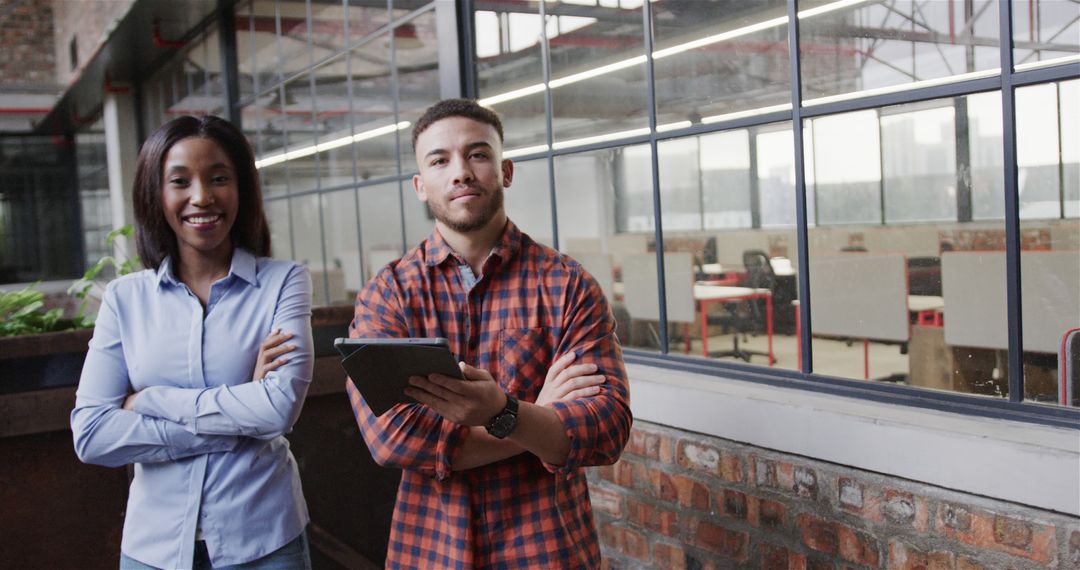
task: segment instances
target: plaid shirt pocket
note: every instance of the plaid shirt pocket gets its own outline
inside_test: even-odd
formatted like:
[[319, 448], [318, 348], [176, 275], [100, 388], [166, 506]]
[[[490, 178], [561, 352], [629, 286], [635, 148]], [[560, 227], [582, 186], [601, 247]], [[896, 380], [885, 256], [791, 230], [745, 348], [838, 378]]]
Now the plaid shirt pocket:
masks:
[[552, 362], [552, 353], [551, 332], [549, 328], [539, 327], [535, 328], [524, 328], [504, 329], [499, 332], [499, 384], [516, 398], [531, 402], [535, 400], [543, 386], [543, 381]]

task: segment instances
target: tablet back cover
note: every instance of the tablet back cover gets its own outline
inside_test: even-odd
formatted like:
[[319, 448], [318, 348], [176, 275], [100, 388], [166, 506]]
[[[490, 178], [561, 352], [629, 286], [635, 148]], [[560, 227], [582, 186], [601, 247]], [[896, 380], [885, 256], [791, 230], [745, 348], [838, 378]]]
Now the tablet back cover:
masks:
[[375, 415], [380, 416], [395, 404], [416, 402], [404, 394], [410, 376], [426, 376], [433, 373], [439, 373], [450, 377], [461, 378], [461, 372], [451, 353], [444, 348], [419, 345], [369, 345], [358, 348], [342, 360], [342, 366]]

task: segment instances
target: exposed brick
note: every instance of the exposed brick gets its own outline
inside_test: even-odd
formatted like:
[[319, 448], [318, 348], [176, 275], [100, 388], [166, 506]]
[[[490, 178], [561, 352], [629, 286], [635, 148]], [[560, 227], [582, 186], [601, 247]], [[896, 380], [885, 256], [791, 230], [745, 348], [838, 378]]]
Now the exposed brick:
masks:
[[911, 545], [896, 541], [891, 541], [888, 547], [888, 570], [953, 570], [955, 563], [954, 556], [951, 552], [937, 551], [927, 553]]
[[834, 570], [837, 569], [831, 559], [817, 556], [807, 556], [805, 566], [806, 570]]
[[592, 506], [597, 511], [611, 516], [615, 518], [621, 518], [623, 515], [623, 495], [595, 485], [589, 487], [589, 493]]
[[794, 477], [794, 465], [786, 462], [777, 462], [777, 482], [780, 489], [790, 490], [794, 489], [795, 484]]
[[955, 570], [989, 570], [985, 566], [974, 560], [966, 556], [959, 556], [956, 560]]
[[1080, 568], [1080, 530], [1074, 530], [1069, 534], [1068, 555], [1068, 561], [1078, 568]]
[[743, 468], [743, 461], [741, 457], [730, 453], [723, 453], [721, 457], [720, 470], [720, 475], [723, 480], [735, 483], [740, 483], [744, 481]]
[[614, 465], [614, 478], [613, 482], [618, 485], [628, 488], [634, 488], [635, 480], [636, 462], [628, 458], [622, 458]]
[[678, 490], [673, 479], [672, 475], [660, 470], [654, 470], [649, 473], [651, 481], [653, 495], [659, 499], [675, 503], [678, 502]]
[[878, 541], [868, 534], [854, 530], [843, 525], [837, 525], [837, 535], [839, 543], [839, 554], [845, 560], [866, 566], [878, 567], [880, 557]]
[[938, 532], [948, 538], [980, 548], [988, 548], [1029, 559], [1042, 564], [1047, 564], [1057, 556], [1058, 544], [1054, 527], [999, 514], [993, 514], [980, 511], [970, 511], [954, 504], [944, 503], [940, 507], [935, 527]]
[[703, 520], [695, 520], [692, 526], [692, 533], [694, 537], [694, 544], [721, 556], [738, 561], [744, 561], [748, 558], [749, 536], [746, 532], [732, 530]]
[[659, 440], [658, 461], [669, 464], [674, 462], [674, 439], [665, 434], [658, 434]]
[[895, 523], [909, 526], [913, 526], [916, 518], [916, 511], [915, 502], [912, 494], [893, 490], [887, 490], [885, 494], [884, 514], [887, 519]]
[[838, 547], [837, 524], [811, 515], [801, 514], [796, 519], [798, 527], [801, 531], [803, 542], [810, 548], [817, 551], [832, 554], [837, 552]]
[[1028, 523], [1007, 517], [1001, 516], [994, 516], [994, 539], [997, 543], [1015, 548], [1024, 549], [1030, 549], [1032, 538], [1032, 526]]
[[696, 480], [680, 475], [672, 475], [671, 479], [676, 489], [679, 504], [685, 507], [689, 507], [701, 511], [710, 511], [711, 507], [710, 491], [706, 485]]
[[809, 498], [815, 500], [818, 498], [818, 477], [816, 472], [809, 468], [799, 466], [794, 468], [793, 483], [793, 488], [800, 497]]
[[649, 546], [647, 538], [642, 534], [620, 523], [608, 523], [601, 526], [600, 532], [602, 544], [622, 555], [642, 560], [649, 560]]
[[722, 495], [722, 499], [723, 513], [728, 516], [739, 519], [745, 519], [747, 515], [747, 498], [746, 494], [734, 490], [724, 489]]
[[685, 551], [681, 546], [664, 543], [656, 543], [653, 547], [653, 559], [654, 567], [658, 568], [674, 570], [686, 570], [687, 568]]
[[678, 516], [676, 512], [644, 502], [627, 499], [627, 520], [643, 528], [663, 534], [670, 537], [678, 535]]
[[761, 527], [769, 529], [782, 527], [786, 521], [786, 509], [785, 505], [779, 502], [752, 496], [749, 496], [747, 502], [747, 519], [753, 527]]
[[677, 449], [677, 464], [686, 468], [711, 474], [720, 473], [721, 454], [720, 450], [714, 447], [687, 440], [680, 440]]
[[789, 570], [789, 565], [791, 552], [787, 548], [770, 544], [764, 543], [758, 547], [761, 563], [761, 570]]
[[779, 487], [777, 469], [777, 463], [758, 457], [752, 457], [752, 468], [755, 484], [760, 487], [764, 487], [775, 488]]
[[864, 493], [862, 485], [853, 479], [844, 477], [840, 477], [838, 481], [838, 495], [840, 506], [844, 509], [860, 513], [864, 505]]
[[613, 483], [615, 483], [615, 469], [614, 465], [605, 465], [593, 468], [596, 475], [599, 479]]
[[662, 436], [656, 433], [634, 428], [631, 432], [625, 451], [639, 456], [651, 459], [659, 460], [660, 456], [661, 440]]

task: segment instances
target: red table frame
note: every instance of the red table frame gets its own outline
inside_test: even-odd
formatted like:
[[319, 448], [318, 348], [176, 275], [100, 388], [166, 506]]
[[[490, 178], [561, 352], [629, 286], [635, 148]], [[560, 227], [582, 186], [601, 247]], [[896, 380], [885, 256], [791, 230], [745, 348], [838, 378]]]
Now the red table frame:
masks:
[[766, 323], [768, 342], [769, 367], [773, 366], [775, 362], [773, 347], [773, 314], [772, 293], [768, 290], [755, 290], [750, 293], [710, 297], [698, 296], [695, 292], [695, 299], [699, 306], [703, 355], [708, 358], [709, 354], [708, 347], [708, 315], [707, 310], [710, 304], [744, 300], [764, 299], [766, 303]]

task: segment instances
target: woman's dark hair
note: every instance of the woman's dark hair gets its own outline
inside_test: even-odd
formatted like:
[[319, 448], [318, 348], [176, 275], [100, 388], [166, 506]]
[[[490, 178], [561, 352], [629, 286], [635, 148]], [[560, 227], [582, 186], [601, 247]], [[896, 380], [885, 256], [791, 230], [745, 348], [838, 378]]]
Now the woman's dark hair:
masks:
[[167, 123], [151, 135], [142, 145], [135, 173], [133, 193], [137, 251], [144, 266], [157, 270], [167, 255], [177, 260], [178, 252], [177, 238], [165, 218], [162, 203], [161, 189], [164, 178], [164, 161], [168, 153], [176, 143], [189, 138], [204, 138], [216, 142], [227, 154], [235, 170], [239, 199], [237, 216], [229, 234], [234, 246], [246, 249], [258, 256], [269, 256], [271, 248], [270, 232], [264, 210], [260, 183], [251, 148], [243, 133], [228, 121], [216, 116], [181, 116]]

